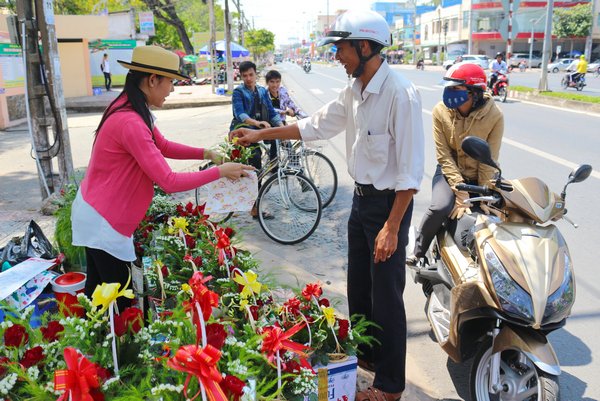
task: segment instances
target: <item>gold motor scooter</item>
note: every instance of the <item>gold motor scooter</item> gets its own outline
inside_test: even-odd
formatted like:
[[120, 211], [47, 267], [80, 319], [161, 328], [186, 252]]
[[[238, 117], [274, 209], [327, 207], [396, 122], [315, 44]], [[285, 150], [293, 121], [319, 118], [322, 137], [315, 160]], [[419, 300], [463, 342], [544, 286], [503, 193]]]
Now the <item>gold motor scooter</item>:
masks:
[[509, 400], [530, 401], [555, 401], [559, 399], [558, 377], [561, 371], [558, 359], [547, 338], [548, 334], [564, 325], [575, 300], [575, 282], [572, 262], [567, 245], [558, 228], [552, 223], [562, 218], [577, 226], [566, 217], [565, 201], [567, 185], [585, 180], [592, 172], [591, 165], [582, 165], [573, 171], [560, 195], [551, 192], [545, 183], [534, 177], [512, 180], [503, 180], [498, 165], [492, 160], [488, 144], [480, 138], [468, 137], [461, 143], [465, 153], [480, 162], [499, 170], [498, 178], [491, 181], [490, 187], [461, 184], [456, 189], [469, 192], [473, 197], [467, 201], [473, 206], [482, 201], [494, 210], [494, 214], [473, 213], [470, 217], [474, 222], [467, 234], [445, 230], [438, 235], [428, 254], [431, 264], [412, 270], [415, 282], [421, 283], [427, 299], [426, 313], [437, 341], [450, 358], [457, 363], [474, 356], [469, 382], [471, 401]]

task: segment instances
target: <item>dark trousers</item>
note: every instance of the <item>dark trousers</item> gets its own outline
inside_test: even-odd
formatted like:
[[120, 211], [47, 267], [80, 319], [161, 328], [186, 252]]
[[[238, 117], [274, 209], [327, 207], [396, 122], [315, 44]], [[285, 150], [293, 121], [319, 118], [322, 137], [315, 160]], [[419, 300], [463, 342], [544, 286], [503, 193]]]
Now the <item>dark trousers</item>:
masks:
[[104, 72], [105, 83], [105, 87], [107, 91], [109, 91], [111, 87], [112, 81], [111, 77], [111, 73], [108, 73]]
[[361, 347], [359, 358], [375, 362], [376, 374], [373, 386], [387, 393], [397, 393], [403, 391], [405, 387], [406, 331], [406, 319], [403, 298], [405, 283], [405, 248], [407, 244], [413, 206], [412, 200], [406, 211], [399, 230], [397, 250], [386, 262], [374, 263], [375, 238], [388, 218], [396, 195], [392, 193], [387, 195], [369, 196], [354, 195], [351, 213], [348, 223], [348, 287], [347, 292], [350, 315], [361, 314], [381, 327], [381, 329], [374, 329], [371, 333], [380, 343], [370, 347]]
[[[91, 298], [96, 286], [105, 283], [113, 283], [117, 282], [121, 284], [120, 290], [122, 290], [130, 277], [130, 269], [129, 271], [130, 262], [126, 262], [118, 259], [106, 252], [101, 250], [86, 247], [87, 271], [87, 276], [85, 288], [85, 295]], [[120, 312], [131, 305], [131, 300], [120, 296], [117, 300], [117, 305]], [[130, 280], [128, 289], [133, 287]]]
[[454, 207], [455, 199], [454, 193], [447, 181], [441, 170], [441, 166], [438, 165], [434, 176], [432, 180], [432, 197], [431, 204], [425, 214], [421, 222], [417, 239], [415, 244], [414, 255], [418, 257], [424, 257], [432, 241], [437, 233], [442, 227]]

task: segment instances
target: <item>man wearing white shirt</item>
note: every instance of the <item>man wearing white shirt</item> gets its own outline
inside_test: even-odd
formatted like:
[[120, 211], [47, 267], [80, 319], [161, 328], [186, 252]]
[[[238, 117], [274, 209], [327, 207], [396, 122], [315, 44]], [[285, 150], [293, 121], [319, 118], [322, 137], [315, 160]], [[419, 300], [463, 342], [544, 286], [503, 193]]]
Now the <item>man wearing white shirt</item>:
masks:
[[498, 73], [506, 73], [508, 69], [507, 63], [503, 59], [502, 53], [497, 53], [495, 60], [491, 63], [490, 67], [491, 73], [490, 72], [489, 88], [492, 89], [498, 77]]
[[101, 69], [104, 75], [105, 81], [105, 85], [106, 91], [110, 91], [111, 89], [112, 80], [111, 78], [110, 63], [108, 59], [108, 55], [106, 52], [103, 56], [103, 59], [101, 65]]
[[373, 333], [380, 344], [370, 348], [360, 348], [359, 363], [361, 367], [375, 371], [374, 385], [356, 396], [358, 401], [377, 400], [398, 401], [405, 386], [406, 321], [402, 294], [405, 286], [405, 252], [412, 213], [413, 195], [419, 190], [424, 168], [424, 141], [420, 95], [413, 84], [392, 70], [380, 55], [381, 48], [391, 45], [389, 28], [384, 19], [375, 12], [356, 12], [348, 11], [340, 16], [322, 44], [335, 43], [337, 49], [336, 58], [353, 79], [337, 98], [325, 105], [310, 118], [289, 126], [259, 130], [238, 129], [230, 133], [230, 137], [238, 137], [240, 143], [245, 145], [267, 139], [296, 139], [311, 140], [328, 139], [346, 130], [346, 150], [349, 174], [356, 181], [351, 213], [348, 223], [348, 299], [350, 315], [361, 314], [381, 327]]

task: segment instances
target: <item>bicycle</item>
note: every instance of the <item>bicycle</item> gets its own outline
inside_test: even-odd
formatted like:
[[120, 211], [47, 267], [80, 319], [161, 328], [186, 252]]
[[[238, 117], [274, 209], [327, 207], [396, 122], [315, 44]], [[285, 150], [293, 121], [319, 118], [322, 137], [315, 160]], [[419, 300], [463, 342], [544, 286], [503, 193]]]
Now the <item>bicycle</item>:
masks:
[[[289, 156], [280, 152], [280, 141], [276, 139], [277, 153], [277, 158], [263, 163], [263, 167], [258, 173], [258, 182], [264, 182], [260, 188], [256, 202], [259, 224], [267, 236], [277, 242], [290, 245], [304, 241], [315, 231], [320, 221], [323, 208], [319, 191], [312, 181], [302, 174], [302, 168], [292, 161]], [[199, 187], [196, 191], [196, 201], [198, 205], [204, 203], [208, 196], [207, 188]], [[218, 224], [227, 221], [234, 213], [229, 213], [222, 215], [210, 215], [210, 220]], [[264, 152], [266, 145], [260, 144], [264, 154], [268, 155], [268, 151]], [[212, 163], [208, 163], [200, 168], [202, 169], [210, 167]]]
[[593, 74], [594, 78], [598, 78], [600, 75], [600, 66], [594, 70]]

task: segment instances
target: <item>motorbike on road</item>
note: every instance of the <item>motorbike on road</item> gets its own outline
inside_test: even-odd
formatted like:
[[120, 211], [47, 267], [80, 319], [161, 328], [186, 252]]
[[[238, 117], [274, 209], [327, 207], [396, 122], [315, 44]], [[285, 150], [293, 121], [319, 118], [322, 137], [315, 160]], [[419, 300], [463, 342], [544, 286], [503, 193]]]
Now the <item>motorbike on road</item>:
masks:
[[509, 83], [508, 76], [506, 71], [498, 71], [497, 74], [497, 79], [493, 86], [491, 90], [493, 96], [499, 99], [503, 102], [506, 102], [508, 91]]
[[570, 77], [570, 73], [568, 73], [562, 78], [561, 85], [564, 89], [570, 88], [574, 88], [578, 91], [582, 91], [586, 84], [585, 78], [585, 74], [581, 74], [574, 80], [573, 81]]
[[311, 63], [309, 62], [304, 62], [303, 64], [303, 68], [304, 72], [308, 74], [311, 70]]
[[471, 193], [468, 205], [486, 204], [494, 213], [475, 213], [466, 216], [476, 221], [464, 232], [453, 231], [450, 223], [437, 237], [427, 255], [428, 263], [411, 270], [416, 283], [420, 283], [427, 299], [425, 310], [436, 340], [451, 359], [458, 363], [474, 356], [469, 379], [471, 401], [511, 400], [534, 401], [555, 401], [560, 399], [558, 379], [561, 370], [557, 356], [547, 338], [549, 333], [564, 326], [575, 300], [575, 275], [567, 244], [555, 222], [564, 219], [574, 225], [566, 216], [565, 200], [567, 185], [585, 180], [592, 172], [592, 166], [581, 165], [571, 173], [560, 195], [553, 193], [541, 179], [534, 177], [510, 180], [503, 179], [498, 165], [492, 160], [488, 144], [480, 138], [466, 137], [461, 148], [471, 157], [498, 170], [497, 179], [492, 180], [489, 187], [461, 184], [456, 188]]
[[424, 71], [424, 61], [425, 60], [421, 59], [417, 61], [416, 67], [419, 71], [420, 70]]

